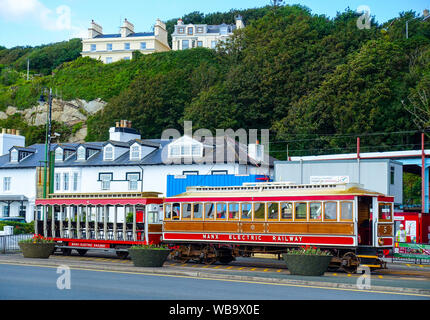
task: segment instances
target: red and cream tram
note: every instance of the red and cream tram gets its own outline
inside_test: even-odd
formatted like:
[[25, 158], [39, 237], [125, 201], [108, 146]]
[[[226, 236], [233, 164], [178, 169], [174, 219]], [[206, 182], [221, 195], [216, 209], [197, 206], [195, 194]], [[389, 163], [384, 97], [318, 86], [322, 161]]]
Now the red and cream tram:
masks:
[[119, 257], [124, 258], [128, 255], [127, 247], [144, 243], [152, 243], [157, 244], [161, 243], [162, 222], [159, 218], [162, 208], [163, 198], [159, 198], [159, 193], [152, 192], [138, 193], [122, 193], [76, 194], [51, 194], [48, 199], [36, 199], [37, 212], [35, 224], [35, 233], [51, 238], [57, 243], [57, 248], [62, 250], [63, 254], [69, 255], [72, 249], [77, 250], [80, 255], [84, 255], [88, 249], [114, 250]]
[[334, 184], [300, 185], [288, 183], [257, 183], [226, 187], [188, 187], [187, 192], [164, 200], [163, 242], [176, 246], [175, 257], [181, 261], [194, 260], [209, 264], [218, 261], [228, 263], [238, 256], [245, 256], [254, 253], [285, 253], [288, 248], [306, 245], [316, 246], [322, 249], [330, 250], [334, 255], [331, 266], [343, 268], [346, 272], [355, 272], [360, 264], [376, 268], [384, 267], [384, 263], [379, 259], [383, 251], [393, 248], [393, 197], [367, 190], [356, 184]]

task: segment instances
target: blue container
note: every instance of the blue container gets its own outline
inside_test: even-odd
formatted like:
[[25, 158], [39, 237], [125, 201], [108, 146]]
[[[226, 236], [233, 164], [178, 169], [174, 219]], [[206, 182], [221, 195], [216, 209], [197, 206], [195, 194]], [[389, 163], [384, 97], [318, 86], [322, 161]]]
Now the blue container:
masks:
[[167, 197], [171, 197], [185, 192], [187, 187], [194, 186], [240, 186], [244, 183], [255, 182], [264, 182], [267, 177], [263, 175], [240, 175], [229, 174], [225, 175], [187, 175], [183, 176], [167, 175]]

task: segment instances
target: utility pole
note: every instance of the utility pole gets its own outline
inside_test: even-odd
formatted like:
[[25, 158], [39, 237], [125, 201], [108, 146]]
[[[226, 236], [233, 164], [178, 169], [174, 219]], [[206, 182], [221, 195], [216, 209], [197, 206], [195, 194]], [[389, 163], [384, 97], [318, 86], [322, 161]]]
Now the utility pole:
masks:
[[29, 79], [29, 58], [27, 58], [27, 82]]

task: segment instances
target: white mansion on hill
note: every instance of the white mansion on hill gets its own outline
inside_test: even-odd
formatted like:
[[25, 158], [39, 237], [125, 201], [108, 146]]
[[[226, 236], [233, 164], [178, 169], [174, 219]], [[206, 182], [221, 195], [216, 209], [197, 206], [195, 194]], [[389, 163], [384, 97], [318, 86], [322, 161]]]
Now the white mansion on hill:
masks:
[[224, 41], [232, 35], [234, 30], [244, 28], [245, 26], [241, 16], [236, 16], [236, 25], [228, 25], [224, 23], [219, 25], [195, 24], [184, 24], [181, 18], [179, 19], [172, 35], [172, 50], [183, 50], [191, 48], [202, 47], [214, 49], [219, 42]]
[[132, 52], [137, 50], [144, 54], [149, 54], [155, 52], [161, 52], [170, 50], [167, 39], [167, 34], [166, 25], [158, 19], [155, 24], [153, 32], [134, 32], [134, 25], [125, 19], [119, 34], [103, 34], [103, 28], [93, 20], [89, 29], [88, 39], [82, 39], [82, 50], [81, 55], [84, 57], [89, 57], [103, 61], [105, 63], [115, 62], [123, 59], [128, 60], [132, 59]]

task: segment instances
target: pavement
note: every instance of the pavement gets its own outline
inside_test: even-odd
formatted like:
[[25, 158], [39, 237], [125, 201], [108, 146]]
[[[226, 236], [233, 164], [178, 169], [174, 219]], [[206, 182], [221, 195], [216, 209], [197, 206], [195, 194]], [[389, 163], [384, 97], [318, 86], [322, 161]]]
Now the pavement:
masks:
[[[370, 284], [370, 288], [364, 287], [367, 291], [382, 292], [390, 292], [415, 295], [426, 296], [430, 299], [430, 266], [403, 264], [388, 264], [388, 270], [380, 270], [368, 276], [355, 274], [327, 273], [320, 277], [301, 276], [291, 275], [285, 267], [271, 269], [269, 273], [267, 268], [261, 267], [243, 267], [232, 265], [224, 265], [182, 264], [169, 260], [160, 268], [149, 268], [135, 267], [130, 260], [111, 259], [107, 258], [53, 255], [48, 259], [40, 259], [24, 258], [21, 253], [11, 253], [9, 254], [0, 254], [0, 264], [27, 265], [50, 267], [57, 267], [61, 265], [66, 265], [72, 269], [91, 270], [139, 274], [162, 275], [231, 281], [247, 281], [259, 283], [283, 284], [318, 287], [324, 288], [361, 289], [360, 285]], [[264, 265], [264, 259], [256, 259], [259, 263]]]

